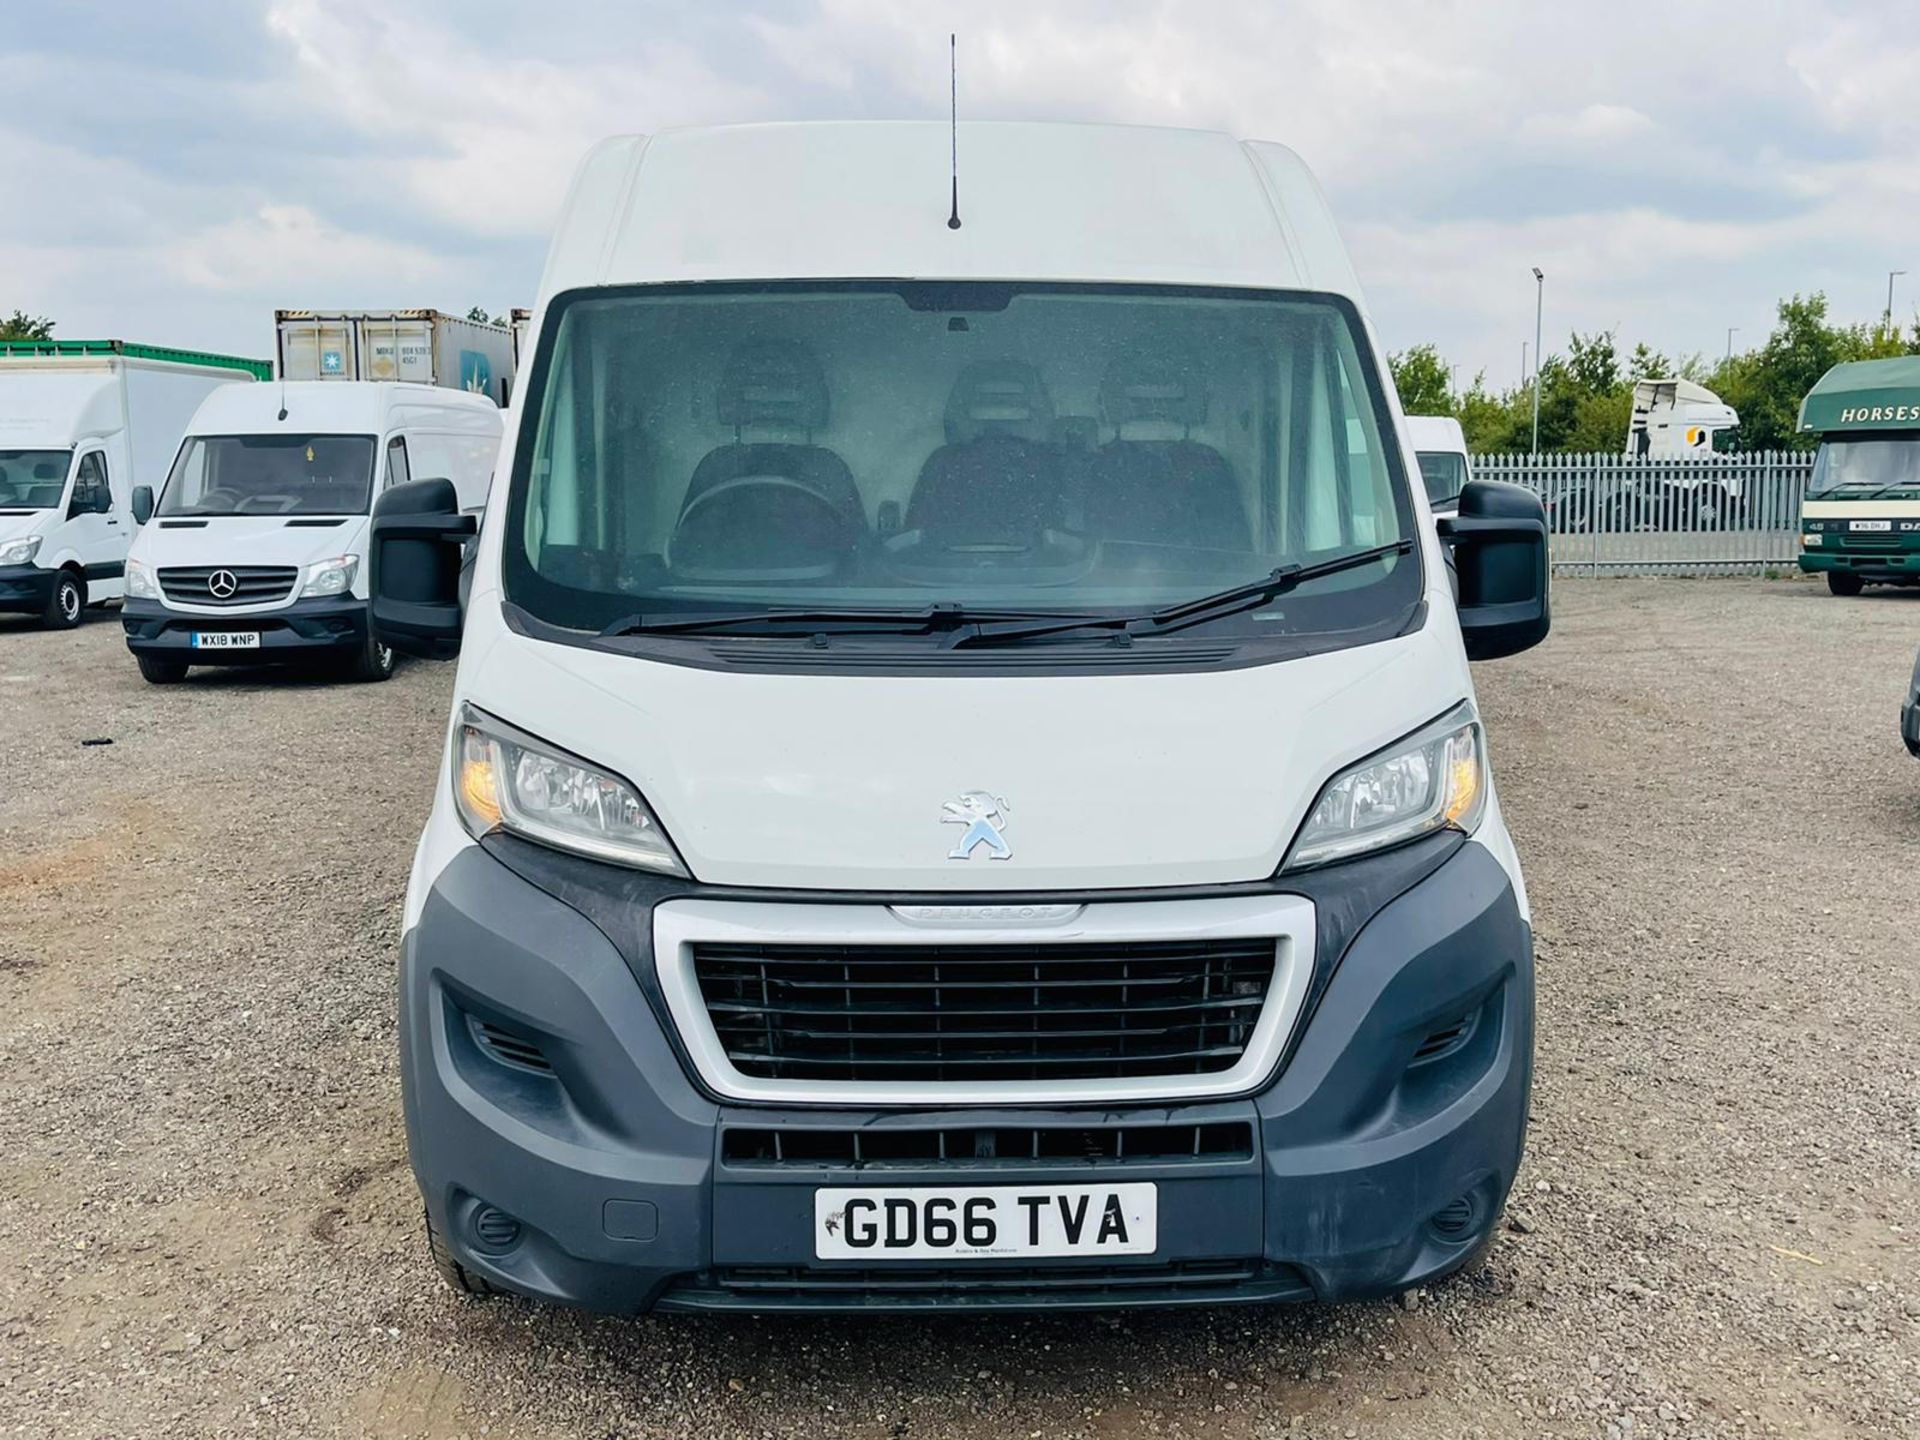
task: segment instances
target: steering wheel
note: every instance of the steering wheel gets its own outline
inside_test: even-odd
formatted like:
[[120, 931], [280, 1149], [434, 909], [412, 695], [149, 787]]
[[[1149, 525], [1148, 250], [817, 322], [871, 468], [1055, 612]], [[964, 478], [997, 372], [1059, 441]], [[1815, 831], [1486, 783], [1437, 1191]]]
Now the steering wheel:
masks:
[[856, 523], [842, 508], [810, 486], [784, 475], [739, 475], [716, 484], [688, 502], [664, 551], [668, 570], [683, 578], [720, 582], [753, 582], [827, 579], [838, 573], [856, 546]]

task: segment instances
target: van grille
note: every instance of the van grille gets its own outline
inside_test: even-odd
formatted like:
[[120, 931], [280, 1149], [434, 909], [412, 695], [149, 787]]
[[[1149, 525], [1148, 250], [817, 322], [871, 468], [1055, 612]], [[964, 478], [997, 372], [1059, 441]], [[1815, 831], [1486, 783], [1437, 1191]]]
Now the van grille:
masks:
[[1302, 1271], [1250, 1258], [1098, 1266], [1085, 1265], [930, 1267], [902, 1265], [884, 1268], [744, 1266], [723, 1267], [706, 1275], [686, 1277], [665, 1290], [657, 1305], [661, 1310], [879, 1310], [991, 1308], [996, 1310], [1264, 1302], [1310, 1301], [1315, 1293]]
[[1031, 1167], [1036, 1164], [1167, 1164], [1250, 1160], [1255, 1152], [1251, 1121], [1216, 1121], [1200, 1123], [1074, 1126], [918, 1127], [872, 1126], [840, 1128], [785, 1126], [778, 1128], [729, 1127], [722, 1132], [722, 1161], [733, 1168], [861, 1169], [870, 1167], [955, 1168]]
[[1275, 938], [1235, 938], [1011, 945], [853, 946], [694, 942], [691, 956], [707, 1012], [732, 1065], [746, 1077], [809, 1081], [994, 1081], [1148, 1077], [1216, 1073], [1233, 1068], [1248, 1044], [1275, 973]]
[[[298, 573], [296, 566], [226, 566], [162, 567], [157, 572], [160, 586], [165, 598], [181, 603], [208, 606], [261, 604], [281, 600], [290, 593]], [[233, 587], [231, 594], [216, 593], [226, 589], [229, 579]]]

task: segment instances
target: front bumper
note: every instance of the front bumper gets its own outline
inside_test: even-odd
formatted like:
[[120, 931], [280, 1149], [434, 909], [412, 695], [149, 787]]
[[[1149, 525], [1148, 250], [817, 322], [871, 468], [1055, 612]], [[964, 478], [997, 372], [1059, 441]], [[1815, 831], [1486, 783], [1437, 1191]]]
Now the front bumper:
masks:
[[[126, 599], [120, 612], [128, 648], [134, 654], [182, 661], [195, 665], [290, 663], [350, 655], [366, 644], [369, 620], [369, 602], [351, 597], [297, 600], [273, 611], [244, 614], [202, 614], [179, 611], [151, 599]], [[261, 639], [258, 649], [199, 649], [192, 644], [195, 632], [259, 632]]]
[[56, 571], [32, 565], [0, 565], [0, 613], [45, 613], [51, 602]]
[[[1421, 856], [1379, 857], [1303, 877], [1320, 919], [1316, 983], [1277, 1076], [1252, 1095], [1170, 1106], [939, 1110], [771, 1109], [720, 1101], [692, 1080], [652, 978], [650, 906], [673, 893], [754, 898], [507, 847], [465, 849], [435, 880], [401, 952], [402, 1079], [411, 1159], [428, 1210], [459, 1262], [497, 1285], [533, 1297], [605, 1311], [1056, 1308], [1355, 1298], [1395, 1292], [1452, 1270], [1495, 1226], [1522, 1151], [1532, 1070], [1532, 941], [1505, 872], [1484, 847], [1443, 836]], [[1159, 1185], [1158, 1251], [1095, 1267], [1072, 1261], [854, 1266], [813, 1259], [812, 1192], [823, 1185], [934, 1186], [1083, 1184], [1141, 1180]], [[1190, 1153], [1115, 1157], [1112, 1131], [1138, 1125], [1193, 1132]], [[517, 1219], [519, 1236], [503, 1246], [485, 1238], [486, 1206]], [[1435, 1058], [1414, 1059], [1436, 1031], [1464, 1019], [1463, 1040]]]
[[1835, 571], [1855, 573], [1868, 580], [1920, 583], [1920, 549], [1890, 550], [1807, 549], [1803, 547], [1798, 558], [1799, 570], [1809, 574]]
[[1920, 758], [1920, 690], [1910, 696], [1901, 709], [1900, 729], [1902, 740], [1910, 754]]

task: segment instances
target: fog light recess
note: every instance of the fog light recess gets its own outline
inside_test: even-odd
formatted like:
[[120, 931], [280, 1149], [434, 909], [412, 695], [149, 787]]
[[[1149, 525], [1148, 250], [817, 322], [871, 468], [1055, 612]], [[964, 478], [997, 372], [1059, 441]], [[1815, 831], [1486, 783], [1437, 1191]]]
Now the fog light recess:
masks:
[[1432, 1232], [1443, 1242], [1456, 1243], [1471, 1236], [1476, 1226], [1478, 1208], [1471, 1195], [1463, 1195], [1451, 1201], [1432, 1216], [1429, 1223]]
[[469, 1220], [469, 1226], [476, 1245], [483, 1249], [498, 1252], [511, 1248], [521, 1237], [521, 1225], [515, 1218], [494, 1206], [482, 1203], [475, 1208]]

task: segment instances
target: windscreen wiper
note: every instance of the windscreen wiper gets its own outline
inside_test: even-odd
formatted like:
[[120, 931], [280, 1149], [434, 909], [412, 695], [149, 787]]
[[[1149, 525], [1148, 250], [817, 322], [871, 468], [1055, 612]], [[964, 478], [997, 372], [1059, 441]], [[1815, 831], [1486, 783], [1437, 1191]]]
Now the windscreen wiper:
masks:
[[600, 632], [602, 638], [646, 634], [691, 634], [736, 632], [768, 634], [877, 631], [882, 632], [934, 632], [980, 622], [1024, 622], [1059, 618], [1059, 612], [1009, 609], [980, 609], [949, 602], [936, 602], [925, 606], [894, 610], [871, 608], [766, 610], [687, 614], [669, 612], [630, 615], [612, 622]]
[[1289, 564], [1278, 567], [1264, 578], [1144, 614], [1101, 617], [1062, 618], [1050, 623], [1014, 623], [1003, 626], [978, 626], [955, 637], [954, 646], [1008, 644], [1078, 629], [1111, 628], [1133, 637], [1161, 634], [1257, 607], [1291, 591], [1300, 584], [1413, 550], [1413, 540], [1403, 539], [1309, 564]]
[[1819, 499], [1834, 495], [1850, 500], [1870, 500], [1888, 498], [1898, 492], [1920, 489], [1920, 479], [1878, 485], [1862, 493], [1851, 487], [1839, 487], [1837, 491], [1823, 492], [1808, 498]]

